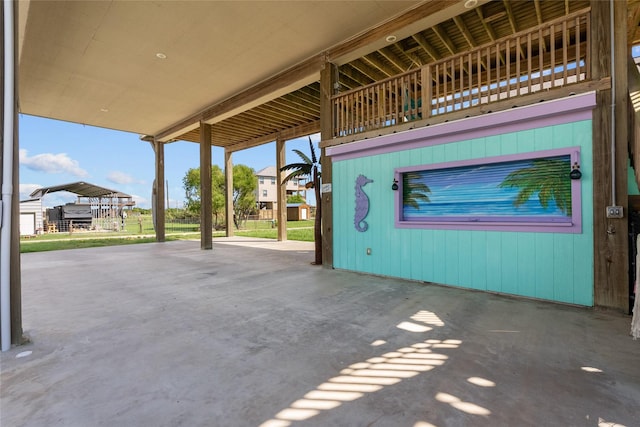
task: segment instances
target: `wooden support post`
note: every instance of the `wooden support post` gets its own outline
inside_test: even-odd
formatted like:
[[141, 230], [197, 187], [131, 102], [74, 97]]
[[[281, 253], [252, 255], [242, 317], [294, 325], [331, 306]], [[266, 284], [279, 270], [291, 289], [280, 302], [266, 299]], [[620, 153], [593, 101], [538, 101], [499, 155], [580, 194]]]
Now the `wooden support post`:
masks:
[[[333, 220], [332, 197], [332, 159], [326, 155], [326, 149], [322, 147], [321, 152], [322, 189], [321, 200], [316, 201], [317, 214], [321, 213], [322, 217], [322, 259], [323, 265], [327, 268], [333, 268]], [[333, 91], [333, 82], [337, 80], [336, 67], [330, 63], [325, 63], [325, 67], [321, 70], [320, 81], [320, 118], [321, 140], [323, 141], [332, 139], [332, 133], [334, 118], [334, 111], [331, 98]]]
[[281, 168], [285, 165], [286, 160], [285, 151], [285, 142], [282, 138], [278, 137], [276, 141], [276, 165], [277, 201], [277, 212], [276, 216], [277, 224], [277, 241], [287, 241], [287, 224], [286, 191], [286, 185], [283, 185], [283, 179], [286, 172], [280, 172]]
[[154, 214], [154, 224], [156, 236], [156, 240], [159, 242], [165, 242], [165, 181], [164, 158], [164, 143], [154, 138], [155, 166], [155, 173], [154, 204], [153, 208]]
[[224, 153], [225, 157], [225, 186], [226, 190], [225, 197], [225, 208], [226, 236], [231, 238], [234, 234], [234, 218], [233, 195], [233, 171], [232, 152], [226, 149]]
[[205, 250], [212, 249], [212, 171], [211, 148], [211, 124], [200, 122], [200, 184], [201, 204], [200, 221], [201, 243], [201, 249]]
[[432, 87], [433, 85], [431, 73], [431, 66], [427, 65], [421, 68], [421, 79], [422, 89], [421, 98], [422, 96], [421, 106], [422, 118], [426, 119], [431, 117], [432, 93]]
[[[627, 54], [625, 15], [626, 2], [613, 2], [615, 18], [615, 89], [616, 104], [612, 110], [612, 91], [607, 89], [597, 92], [597, 104], [593, 114], [593, 222], [594, 244], [594, 305], [628, 312], [629, 282], [628, 239], [627, 150], [627, 100], [628, 96], [627, 83]], [[591, 0], [591, 64], [592, 78], [596, 80], [611, 76], [610, 2]], [[606, 207], [613, 204], [612, 192], [615, 186], [615, 204], [624, 207], [624, 218], [616, 219], [606, 217]], [[615, 131], [614, 148], [612, 151], [612, 115], [615, 110]], [[612, 154], [616, 156], [612, 163]]]

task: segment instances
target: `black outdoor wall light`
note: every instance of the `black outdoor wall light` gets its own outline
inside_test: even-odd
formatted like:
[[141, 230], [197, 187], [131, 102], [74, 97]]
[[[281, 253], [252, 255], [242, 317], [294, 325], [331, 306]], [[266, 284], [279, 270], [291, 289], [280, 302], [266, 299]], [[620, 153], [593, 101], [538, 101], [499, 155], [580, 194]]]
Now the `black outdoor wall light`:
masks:
[[580, 179], [582, 175], [579, 164], [576, 162], [573, 163], [572, 169], [570, 173], [570, 178], [573, 180], [578, 180]]
[[399, 187], [398, 186], [398, 182], [395, 178], [391, 187], [391, 188], [393, 191], [397, 191]]

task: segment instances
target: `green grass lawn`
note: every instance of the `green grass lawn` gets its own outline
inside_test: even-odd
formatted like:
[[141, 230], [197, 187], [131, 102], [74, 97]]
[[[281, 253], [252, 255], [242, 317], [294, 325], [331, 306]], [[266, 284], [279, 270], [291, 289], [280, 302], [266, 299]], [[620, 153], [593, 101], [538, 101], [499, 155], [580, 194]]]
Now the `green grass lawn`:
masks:
[[[305, 241], [314, 241], [314, 232], [313, 228], [300, 228], [298, 229], [294, 228], [287, 230], [287, 236], [288, 240]], [[277, 239], [277, 229], [263, 230], [258, 230], [239, 230], [235, 231], [235, 235], [241, 236], [261, 238]]]
[[[128, 218], [124, 231], [76, 231], [72, 233], [64, 232], [43, 234], [30, 238], [21, 238], [21, 253], [118, 245], [155, 242], [154, 231], [150, 217], [143, 216], [142, 233], [136, 218]], [[175, 221], [166, 223], [166, 241], [178, 240], [199, 239], [199, 224]], [[249, 237], [277, 239], [277, 227], [272, 227], [271, 221], [261, 221], [247, 221], [240, 230], [234, 230], [236, 235]], [[304, 221], [287, 221], [287, 240], [306, 241], [314, 241], [313, 227], [314, 223], [313, 219]], [[225, 231], [213, 231], [213, 237], [221, 237], [225, 235]]]
[[[121, 238], [111, 238], [107, 239], [101, 238], [85, 239], [81, 240], [77, 239], [72, 239], [57, 241], [36, 241], [25, 244], [21, 244], [20, 249], [21, 253], [39, 252], [56, 250], [73, 249], [96, 247], [145, 243], [150, 243], [155, 242], [155, 238], [145, 237], [123, 237]], [[166, 236], [166, 241], [178, 240], [180, 236]]]

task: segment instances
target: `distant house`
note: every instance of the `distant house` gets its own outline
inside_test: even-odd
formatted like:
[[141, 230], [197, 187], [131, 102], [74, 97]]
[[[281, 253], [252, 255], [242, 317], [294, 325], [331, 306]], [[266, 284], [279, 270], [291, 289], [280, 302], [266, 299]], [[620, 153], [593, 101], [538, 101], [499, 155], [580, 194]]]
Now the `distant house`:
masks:
[[[277, 170], [275, 166], [269, 166], [255, 173], [258, 179], [258, 185], [256, 193], [256, 199], [259, 212], [260, 218], [269, 219], [274, 218], [274, 211], [277, 210]], [[306, 189], [304, 185], [304, 179], [293, 179], [286, 184], [286, 193], [287, 197], [296, 194], [301, 194], [306, 200]]]
[[43, 232], [43, 216], [41, 198], [33, 198], [26, 200], [20, 201], [20, 236], [33, 235]]

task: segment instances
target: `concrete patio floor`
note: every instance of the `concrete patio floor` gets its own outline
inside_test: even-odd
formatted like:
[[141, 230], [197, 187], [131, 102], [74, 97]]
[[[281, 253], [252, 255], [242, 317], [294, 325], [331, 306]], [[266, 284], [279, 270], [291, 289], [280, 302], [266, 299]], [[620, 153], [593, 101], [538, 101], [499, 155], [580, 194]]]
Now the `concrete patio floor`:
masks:
[[438, 427], [453, 426], [640, 426], [640, 343], [629, 336], [630, 316], [612, 313], [321, 268], [309, 265], [314, 258], [310, 244], [266, 242], [258, 239], [214, 240], [214, 250], [201, 251], [198, 242], [183, 241], [26, 254], [22, 256], [24, 330], [33, 342], [1, 354], [0, 426], [13, 426], [341, 426]]

